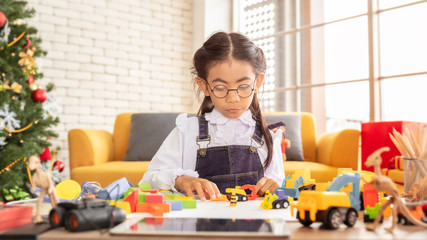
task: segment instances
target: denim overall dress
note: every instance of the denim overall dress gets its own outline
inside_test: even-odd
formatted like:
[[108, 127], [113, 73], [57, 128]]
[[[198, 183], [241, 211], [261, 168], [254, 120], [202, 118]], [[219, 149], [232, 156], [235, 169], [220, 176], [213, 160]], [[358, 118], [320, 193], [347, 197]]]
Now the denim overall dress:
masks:
[[[224, 194], [226, 188], [233, 188], [247, 184], [255, 185], [264, 175], [264, 170], [257, 149], [262, 147], [264, 143], [261, 137], [262, 135], [261, 127], [257, 124], [251, 140], [251, 145], [232, 145], [212, 147], [208, 147], [210, 141], [210, 137], [208, 129], [208, 123], [203, 115], [198, 117], [199, 123], [199, 134], [196, 140], [199, 147], [197, 151], [197, 158], [195, 170], [198, 172], [200, 178], [206, 179], [215, 183], [220, 191], [220, 192]], [[207, 142], [206, 147], [202, 149], [200, 143], [204, 141]], [[282, 126], [283, 122], [274, 125], [274, 126], [278, 125]]]

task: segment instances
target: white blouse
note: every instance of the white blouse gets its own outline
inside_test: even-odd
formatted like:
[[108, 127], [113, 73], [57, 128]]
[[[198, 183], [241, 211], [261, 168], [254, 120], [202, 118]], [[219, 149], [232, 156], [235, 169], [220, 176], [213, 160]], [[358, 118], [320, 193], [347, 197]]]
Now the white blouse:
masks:
[[[199, 147], [196, 143], [196, 138], [199, 134], [198, 117], [193, 117], [187, 118], [187, 114], [180, 114], [176, 120], [176, 126], [167, 137], [151, 161], [147, 171], [144, 175], [140, 183], [149, 184], [154, 188], [159, 189], [171, 189], [176, 192], [174, 186], [176, 177], [185, 175], [188, 176], [198, 177], [195, 167], [197, 159], [197, 151]], [[251, 139], [254, 132], [256, 123], [253, 119], [249, 109], [238, 119], [229, 119], [225, 117], [218, 111], [214, 108], [212, 112], [204, 114], [208, 123], [209, 133], [211, 137], [211, 141], [208, 147], [222, 146], [227, 145], [251, 145]], [[272, 160], [268, 168], [264, 171], [264, 175], [275, 180], [280, 186], [284, 178], [284, 168], [280, 144], [283, 132], [279, 129], [274, 133], [270, 130], [273, 140], [273, 153]], [[263, 166], [268, 154], [266, 143], [257, 150]], [[200, 147], [205, 148], [208, 142], [200, 142]]]

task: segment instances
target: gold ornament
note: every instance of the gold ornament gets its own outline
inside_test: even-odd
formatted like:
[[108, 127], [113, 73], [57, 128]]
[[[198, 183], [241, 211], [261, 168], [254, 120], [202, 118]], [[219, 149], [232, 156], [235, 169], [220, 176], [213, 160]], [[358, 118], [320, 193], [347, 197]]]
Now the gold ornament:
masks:
[[13, 84], [12, 82], [11, 88], [13, 91], [19, 94], [20, 93], [22, 89], [22, 85], [18, 84], [20, 83], [15, 82]]
[[35, 83], [31, 83], [29, 86], [32, 91], [34, 91], [38, 89], [38, 85]]
[[19, 57], [21, 58], [18, 62], [19, 65], [24, 67], [22, 69], [24, 73], [29, 72], [29, 73], [34, 75], [35, 73], [34, 67], [36, 66], [36, 60], [33, 56], [34, 52], [32, 50], [28, 49], [27, 50], [25, 53], [24, 51], [19, 53]]

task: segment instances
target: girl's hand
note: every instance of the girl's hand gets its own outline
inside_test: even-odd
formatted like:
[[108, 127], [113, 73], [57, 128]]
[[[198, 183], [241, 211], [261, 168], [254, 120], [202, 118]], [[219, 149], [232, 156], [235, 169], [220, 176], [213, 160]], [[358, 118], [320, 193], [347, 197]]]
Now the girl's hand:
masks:
[[188, 197], [189, 196], [190, 196], [194, 198], [194, 196], [193, 192], [195, 191], [198, 195], [199, 196], [201, 201], [205, 201], [207, 199], [211, 199], [213, 200], [221, 197], [220, 191], [218, 189], [215, 183], [205, 179], [188, 176], [180, 176], [175, 179], [175, 187], [178, 191], [182, 191], [186, 193]]
[[279, 186], [279, 184], [275, 181], [273, 179], [266, 177], [262, 177], [258, 182], [255, 187], [258, 195], [261, 196], [263, 196], [267, 190], [272, 194], [274, 193]]

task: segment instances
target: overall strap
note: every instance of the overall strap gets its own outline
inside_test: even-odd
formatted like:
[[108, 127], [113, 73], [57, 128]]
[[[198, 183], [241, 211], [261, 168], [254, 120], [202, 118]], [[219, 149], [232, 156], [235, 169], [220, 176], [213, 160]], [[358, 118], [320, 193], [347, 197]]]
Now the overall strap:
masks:
[[199, 126], [199, 132], [198, 139], [201, 140], [207, 140], [209, 137], [209, 129], [207, 120], [206, 120], [204, 115], [200, 115], [198, 118]]
[[[199, 126], [199, 134], [196, 138], [196, 143], [199, 147], [199, 152], [200, 156], [204, 157], [205, 156], [207, 152], [206, 150], [208, 146], [210, 143], [211, 138], [209, 134], [208, 123], [205, 118], [204, 115], [200, 115], [198, 118]], [[208, 142], [205, 148], [201, 148], [199, 143], [203, 141], [207, 141]]]

